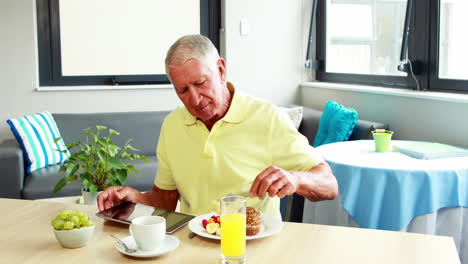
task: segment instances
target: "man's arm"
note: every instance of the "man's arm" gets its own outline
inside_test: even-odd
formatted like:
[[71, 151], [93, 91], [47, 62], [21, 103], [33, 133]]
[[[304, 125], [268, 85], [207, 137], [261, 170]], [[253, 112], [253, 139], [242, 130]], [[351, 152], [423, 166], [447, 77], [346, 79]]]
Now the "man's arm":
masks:
[[258, 175], [251, 186], [250, 195], [252, 197], [258, 197], [261, 199], [265, 198], [267, 192], [270, 197], [276, 196], [282, 197], [296, 193], [303, 196], [311, 201], [330, 200], [335, 199], [338, 194], [338, 185], [330, 167], [326, 162], [322, 162], [306, 172], [294, 171], [289, 172], [275, 166], [271, 166], [267, 168]]
[[292, 172], [293, 175], [297, 176], [299, 183], [296, 192], [311, 201], [332, 200], [336, 198], [339, 192], [338, 189], [338, 184], [336, 179], [330, 167], [327, 162], [322, 162], [307, 172]]
[[159, 188], [155, 186], [149, 191], [144, 193], [139, 192], [139, 191], [129, 187], [113, 186], [108, 188], [99, 195], [97, 199], [98, 205], [100, 211], [110, 208], [123, 202], [131, 202], [149, 205], [160, 208], [170, 210], [175, 210], [179, 196], [178, 190], [164, 190]]
[[175, 211], [179, 197], [180, 196], [178, 190], [165, 190], [161, 189], [156, 186], [152, 186], [154, 187], [149, 191], [140, 195], [137, 200], [137, 203], [139, 203], [148, 205], [163, 209]]

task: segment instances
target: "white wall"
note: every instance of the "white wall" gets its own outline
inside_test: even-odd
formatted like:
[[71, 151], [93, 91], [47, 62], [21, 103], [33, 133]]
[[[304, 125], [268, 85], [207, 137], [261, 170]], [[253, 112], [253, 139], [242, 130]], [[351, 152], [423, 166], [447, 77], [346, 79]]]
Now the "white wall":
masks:
[[[303, 2], [307, 0], [291, 0], [287, 1], [281, 0], [224, 0], [223, 22], [225, 30], [225, 56], [227, 60], [228, 79], [233, 81], [236, 87], [253, 95], [264, 98], [279, 104], [286, 104], [298, 102], [298, 85], [302, 78], [303, 43], [302, 39], [303, 31], [302, 21], [303, 11]], [[240, 19], [247, 21], [250, 26], [250, 35], [240, 35]]]
[[[226, 44], [225, 52], [228, 68], [228, 79], [233, 81], [237, 88], [252, 94], [272, 101], [278, 104], [287, 104], [297, 102], [298, 84], [301, 80], [303, 51], [302, 30], [303, 2], [307, 0], [282, 1], [278, 0], [224, 0], [223, 22], [226, 28], [222, 42]], [[134, 90], [39, 92], [35, 90], [37, 86], [37, 66], [35, 9], [34, 0], [0, 0], [0, 142], [6, 138], [13, 138], [5, 122], [8, 118], [17, 117], [46, 110], [53, 112], [101, 112], [124, 111], [143, 111], [173, 109], [180, 102], [172, 89]], [[250, 23], [251, 31], [248, 36], [240, 36], [239, 24], [241, 17]]]
[[35, 9], [34, 0], [1, 0], [0, 5], [0, 128], [0, 140], [13, 137], [5, 121], [9, 118], [21, 116], [47, 110], [51, 112], [101, 112], [124, 111], [144, 111], [170, 109], [174, 108], [179, 102], [177, 97], [171, 89], [147, 90], [82, 91], [40, 92], [34, 90], [37, 86], [37, 66]]
[[302, 101], [303, 105], [318, 109], [323, 109], [327, 100], [334, 100], [344, 105], [356, 109], [361, 119], [386, 123], [390, 125], [391, 130], [395, 131], [394, 137], [397, 139], [430, 141], [456, 145], [464, 147], [468, 147], [468, 100], [459, 102], [438, 100], [427, 98], [412, 98], [404, 96], [384, 94], [380, 94], [358, 91], [342, 90], [323, 88], [308, 87], [306, 83], [301, 87]]

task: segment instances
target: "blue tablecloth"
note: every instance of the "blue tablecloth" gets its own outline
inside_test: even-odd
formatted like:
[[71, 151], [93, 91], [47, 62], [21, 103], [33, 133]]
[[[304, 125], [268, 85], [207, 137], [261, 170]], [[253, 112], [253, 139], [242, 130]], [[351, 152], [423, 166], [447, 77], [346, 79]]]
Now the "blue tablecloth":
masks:
[[441, 208], [452, 207], [468, 207], [468, 157], [431, 160], [423, 160], [415, 159], [397, 152], [375, 153], [373, 141], [348, 141], [321, 146], [317, 149], [324, 157], [330, 165], [338, 181], [343, 207], [361, 227], [396, 231], [405, 228], [414, 217], [434, 212]]

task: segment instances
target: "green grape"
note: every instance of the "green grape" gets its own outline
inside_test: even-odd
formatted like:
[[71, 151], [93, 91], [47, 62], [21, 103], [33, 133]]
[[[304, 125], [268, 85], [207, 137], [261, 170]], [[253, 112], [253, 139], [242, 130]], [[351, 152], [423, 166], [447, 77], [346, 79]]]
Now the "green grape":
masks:
[[86, 216], [86, 214], [85, 213], [80, 211], [77, 211], [73, 214], [76, 216], [80, 218], [84, 216]]
[[89, 219], [84, 222], [84, 226], [89, 227], [94, 225], [94, 223], [90, 220]]
[[79, 227], [80, 225], [80, 220], [78, 216], [74, 215], [72, 216], [71, 216], [70, 220], [74, 225], [75, 227]]
[[54, 229], [59, 230], [69, 230], [92, 226], [95, 224], [92, 222], [87, 214], [81, 211], [65, 210], [63, 210], [50, 222]]
[[72, 210], [63, 210], [62, 212], [61, 210], [59, 217], [60, 215], [60, 218], [65, 220], [69, 218], [73, 212]]
[[89, 220], [89, 217], [88, 216], [84, 214], [83, 216], [79, 216], [79, 218], [81, 222], [82, 223], [86, 221], [87, 220]]
[[74, 228], [74, 226], [73, 222], [69, 221], [65, 221], [63, 228], [66, 230], [70, 230]]
[[51, 224], [52, 224], [53, 228], [57, 230], [61, 230], [65, 227], [64, 226], [65, 221], [61, 219], [54, 219]]

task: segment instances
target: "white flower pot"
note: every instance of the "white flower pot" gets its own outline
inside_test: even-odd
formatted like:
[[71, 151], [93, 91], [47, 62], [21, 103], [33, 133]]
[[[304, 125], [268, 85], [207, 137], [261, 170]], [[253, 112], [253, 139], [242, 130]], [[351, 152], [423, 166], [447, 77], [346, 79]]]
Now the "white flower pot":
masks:
[[90, 192], [82, 190], [82, 194], [84, 202], [84, 204], [91, 205], [96, 205], [97, 207], [97, 196], [103, 191], [99, 191], [95, 193], [91, 194]]

